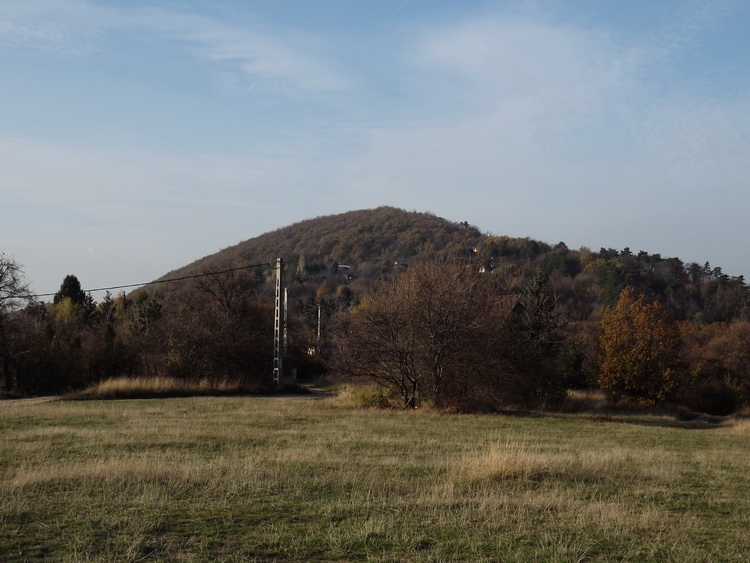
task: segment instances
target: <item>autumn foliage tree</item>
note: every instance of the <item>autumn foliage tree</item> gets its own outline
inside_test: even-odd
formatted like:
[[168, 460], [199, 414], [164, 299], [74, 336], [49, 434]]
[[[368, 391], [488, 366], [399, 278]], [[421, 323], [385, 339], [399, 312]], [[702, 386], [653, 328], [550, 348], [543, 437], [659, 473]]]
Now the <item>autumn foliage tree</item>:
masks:
[[599, 341], [599, 367], [598, 384], [617, 404], [650, 405], [665, 401], [677, 387], [680, 371], [680, 353], [681, 343], [679, 331], [675, 323], [658, 303], [647, 303], [644, 296], [637, 294], [633, 286], [628, 286], [621, 293], [616, 306], [606, 309], [601, 322]]
[[750, 321], [736, 321], [731, 323], [714, 323], [707, 325], [691, 322], [680, 325], [685, 349], [685, 357], [690, 366], [690, 385], [684, 394], [684, 404], [694, 410], [711, 414], [728, 415], [737, 408], [750, 404]]

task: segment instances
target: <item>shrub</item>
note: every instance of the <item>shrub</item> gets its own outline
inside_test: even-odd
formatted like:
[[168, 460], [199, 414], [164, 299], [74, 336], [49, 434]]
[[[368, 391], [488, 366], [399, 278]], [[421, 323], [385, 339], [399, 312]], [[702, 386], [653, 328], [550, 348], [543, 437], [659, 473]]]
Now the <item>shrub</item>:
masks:
[[707, 414], [725, 416], [730, 414], [735, 411], [738, 405], [737, 397], [737, 393], [723, 381], [714, 379], [704, 382], [692, 387], [685, 392], [680, 402], [686, 407], [693, 411]]
[[367, 385], [346, 385], [339, 389], [336, 398], [336, 402], [341, 406], [356, 408], [369, 408], [385, 409], [393, 407], [393, 401], [391, 392], [387, 389], [379, 385], [373, 384]]

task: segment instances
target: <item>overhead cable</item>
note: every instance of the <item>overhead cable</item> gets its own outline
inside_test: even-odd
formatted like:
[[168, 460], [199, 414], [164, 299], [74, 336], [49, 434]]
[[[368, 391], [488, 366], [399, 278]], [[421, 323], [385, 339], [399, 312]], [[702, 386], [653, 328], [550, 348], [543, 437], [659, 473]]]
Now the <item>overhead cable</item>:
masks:
[[[276, 268], [268, 263], [259, 263], [218, 271], [204, 272], [204, 273], [171, 278], [142, 283], [130, 284], [82, 290], [85, 293], [89, 293], [139, 287], [164, 283], [174, 282], [229, 273], [236, 271], [265, 266], [273, 270]], [[48, 297], [57, 295], [58, 291], [53, 293], [46, 293], [31, 295], [28, 297], [35, 298]]]

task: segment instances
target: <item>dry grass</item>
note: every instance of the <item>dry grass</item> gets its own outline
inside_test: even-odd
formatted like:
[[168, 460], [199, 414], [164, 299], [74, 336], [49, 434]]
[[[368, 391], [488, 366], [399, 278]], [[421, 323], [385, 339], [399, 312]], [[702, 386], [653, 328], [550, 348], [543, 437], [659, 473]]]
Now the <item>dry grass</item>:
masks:
[[240, 382], [223, 379], [203, 379], [196, 381], [184, 380], [171, 377], [118, 377], [102, 381], [90, 387], [77, 395], [82, 398], [112, 399], [113, 398], [173, 396], [240, 393], [248, 390]]
[[729, 419], [725, 426], [730, 429], [731, 432], [735, 434], [742, 434], [746, 435], [750, 434], [750, 418], [742, 417], [734, 417]]
[[341, 385], [335, 389], [335, 393], [330, 402], [340, 408], [361, 409], [373, 408], [378, 409], [395, 408], [399, 406], [392, 398], [390, 391], [379, 385], [370, 383], [366, 384], [352, 384], [351, 383]]
[[511, 479], [539, 481], [553, 479], [586, 483], [600, 482], [604, 479], [615, 480], [626, 477], [649, 478], [656, 477], [668, 479], [675, 466], [673, 456], [651, 450], [638, 452], [630, 448], [614, 447], [604, 450], [599, 448], [579, 450], [550, 451], [547, 446], [532, 444], [527, 437], [513, 437], [503, 442], [491, 444], [480, 450], [473, 447], [451, 467], [451, 474], [457, 482], [472, 483]]
[[71, 561], [187, 561], [317, 560], [500, 561], [659, 560], [676, 561], [743, 560], [750, 549], [750, 500], [745, 493], [750, 486], [748, 437], [743, 425], [712, 425], [655, 417], [612, 416], [607, 422], [581, 416], [449, 416], [434, 412], [343, 408], [335, 399], [293, 398], [199, 397], [143, 401], [50, 402], [0, 411], [0, 561], [50, 560]]

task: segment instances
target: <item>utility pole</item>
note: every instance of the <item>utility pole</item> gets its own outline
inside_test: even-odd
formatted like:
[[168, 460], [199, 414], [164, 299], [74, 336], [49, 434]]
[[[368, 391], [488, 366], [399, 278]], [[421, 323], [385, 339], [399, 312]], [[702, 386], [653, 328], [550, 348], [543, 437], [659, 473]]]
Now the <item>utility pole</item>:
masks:
[[283, 258], [277, 258], [275, 270], [275, 310], [274, 333], [274, 353], [273, 376], [273, 386], [274, 390], [279, 390], [283, 387], [284, 369], [284, 358], [286, 354], [287, 344], [287, 332], [286, 328], [287, 320], [287, 290], [284, 272]]
[[319, 300], [317, 308], [317, 323], [316, 346], [316, 351], [319, 355], [322, 351], [322, 305]]

